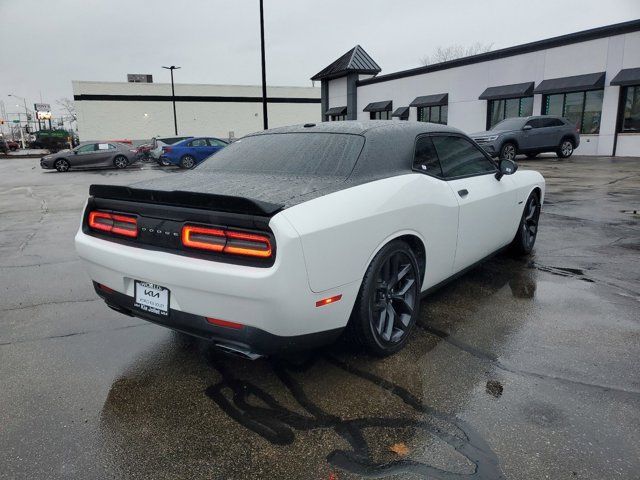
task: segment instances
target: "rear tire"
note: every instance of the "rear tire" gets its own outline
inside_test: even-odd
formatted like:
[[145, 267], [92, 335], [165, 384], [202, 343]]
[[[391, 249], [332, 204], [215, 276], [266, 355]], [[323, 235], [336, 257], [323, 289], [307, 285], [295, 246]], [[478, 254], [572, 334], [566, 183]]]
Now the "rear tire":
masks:
[[573, 153], [574, 147], [573, 141], [567, 138], [562, 140], [560, 145], [556, 153], [559, 158], [566, 158], [570, 157]]
[[499, 158], [514, 161], [517, 154], [517, 149], [514, 143], [507, 142], [501, 146]]
[[541, 208], [540, 199], [538, 193], [532, 192], [526, 202], [517, 232], [510, 246], [513, 253], [518, 256], [524, 256], [530, 254], [533, 249], [537, 236], [539, 219]]
[[69, 171], [70, 167], [70, 166], [69, 162], [65, 159], [59, 159], [55, 161], [54, 166], [58, 172], [62, 172], [61, 173]]
[[113, 162], [116, 169], [123, 169], [127, 167], [129, 163], [126, 157], [122, 156], [123, 155], [119, 155], [114, 158]]
[[195, 158], [189, 155], [185, 155], [180, 161], [180, 167], [184, 169], [190, 169], [195, 167]]
[[413, 328], [419, 313], [421, 280], [416, 256], [407, 243], [400, 240], [394, 240], [382, 248], [376, 255], [370, 264], [364, 276], [349, 322], [349, 332], [355, 341], [373, 356], [384, 357], [395, 353], [404, 347]]

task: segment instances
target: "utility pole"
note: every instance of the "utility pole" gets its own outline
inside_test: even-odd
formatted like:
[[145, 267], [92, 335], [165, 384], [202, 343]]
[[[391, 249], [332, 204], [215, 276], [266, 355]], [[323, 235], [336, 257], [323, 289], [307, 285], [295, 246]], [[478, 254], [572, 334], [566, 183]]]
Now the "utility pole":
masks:
[[[28, 110], [26, 102], [26, 98], [22, 97], [12, 94], [8, 94], [9, 97], [13, 97], [17, 98], [22, 99], [24, 103], [25, 113], [25, 123], [28, 128], [29, 118]], [[26, 144], [22, 128], [21, 126], [20, 128], [22, 147], [24, 149], [26, 149]]]
[[177, 121], [176, 110], [175, 97], [174, 82], [174, 78], [173, 71], [177, 69], [180, 69], [182, 67], [177, 67], [173, 65], [169, 67], [163, 66], [162, 68], [170, 70], [171, 76], [172, 101], [173, 106], [174, 126], [175, 135], [177, 136], [178, 134]]
[[265, 130], [269, 129], [268, 124], [267, 97], [266, 80], [266, 72], [265, 49], [264, 23], [263, 0], [259, 0], [260, 10], [260, 19], [261, 41], [261, 55], [262, 77], [262, 95], [263, 117], [263, 125]]

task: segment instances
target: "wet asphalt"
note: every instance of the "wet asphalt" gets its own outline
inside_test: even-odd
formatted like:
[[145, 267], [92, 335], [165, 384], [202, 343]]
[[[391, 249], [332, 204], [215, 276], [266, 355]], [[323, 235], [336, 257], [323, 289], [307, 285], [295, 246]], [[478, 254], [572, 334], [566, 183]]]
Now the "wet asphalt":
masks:
[[510, 479], [640, 479], [640, 229], [637, 211], [640, 207], [640, 159], [574, 157], [566, 162], [551, 158], [520, 161], [521, 168], [538, 168], [547, 178], [547, 196], [534, 255], [523, 261], [501, 254], [423, 300], [420, 321], [405, 351], [386, 359], [372, 359], [342, 343], [292, 358], [263, 359], [253, 362], [218, 353], [205, 343], [111, 311], [98, 299], [74, 251], [73, 238], [90, 183], [124, 183], [181, 172], [151, 167], [63, 173], [41, 171], [37, 159], [0, 159], [0, 478], [353, 479], [357, 478]]

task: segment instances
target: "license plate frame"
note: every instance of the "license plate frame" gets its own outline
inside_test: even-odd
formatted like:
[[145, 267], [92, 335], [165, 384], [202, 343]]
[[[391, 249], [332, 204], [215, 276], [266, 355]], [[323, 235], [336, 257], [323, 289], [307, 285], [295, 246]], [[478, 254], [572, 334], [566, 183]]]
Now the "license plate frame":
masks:
[[170, 299], [171, 295], [169, 289], [160, 285], [155, 284], [138, 280], [134, 280], [134, 307], [146, 313], [165, 318], [169, 317], [170, 309]]

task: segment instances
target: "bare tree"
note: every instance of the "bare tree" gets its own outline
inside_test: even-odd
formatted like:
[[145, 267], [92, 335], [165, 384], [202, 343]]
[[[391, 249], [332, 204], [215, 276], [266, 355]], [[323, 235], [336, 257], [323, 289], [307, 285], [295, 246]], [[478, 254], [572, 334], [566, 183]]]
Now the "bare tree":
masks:
[[460, 58], [471, 56], [491, 51], [493, 47], [493, 43], [489, 44], [484, 44], [480, 42], [477, 42], [471, 45], [465, 46], [457, 44], [451, 45], [446, 47], [438, 46], [433, 54], [420, 59], [421, 64], [425, 66], [428, 65], [440, 63]]
[[61, 98], [56, 101], [57, 106], [58, 104], [65, 113], [66, 114], [62, 117], [63, 121], [68, 120], [70, 125], [77, 120], [75, 105], [71, 99], [67, 98]]

